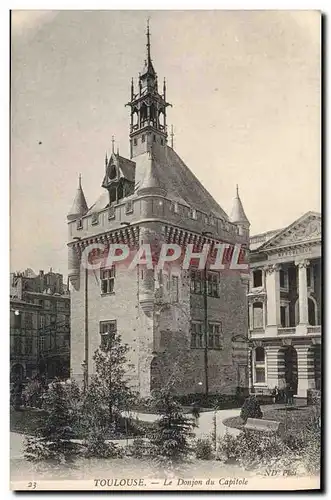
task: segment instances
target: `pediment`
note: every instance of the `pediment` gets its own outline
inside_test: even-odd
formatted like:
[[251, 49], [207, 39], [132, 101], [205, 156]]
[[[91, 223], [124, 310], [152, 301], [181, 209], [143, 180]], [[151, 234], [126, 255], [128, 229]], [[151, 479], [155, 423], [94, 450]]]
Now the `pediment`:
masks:
[[320, 240], [321, 238], [321, 214], [313, 212], [309, 212], [299, 219], [280, 232], [263, 245], [259, 250], [270, 250], [298, 244], [307, 243]]

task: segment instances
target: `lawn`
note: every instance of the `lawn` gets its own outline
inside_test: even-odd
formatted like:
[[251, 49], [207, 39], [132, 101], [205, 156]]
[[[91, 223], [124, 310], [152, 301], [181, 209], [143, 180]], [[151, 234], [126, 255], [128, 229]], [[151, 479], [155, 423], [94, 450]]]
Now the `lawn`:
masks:
[[[263, 414], [263, 419], [277, 421], [283, 423], [287, 434], [297, 434], [304, 430], [314, 416], [316, 411], [315, 406], [308, 406], [288, 407], [287, 409], [284, 407], [277, 407], [273, 408], [272, 406], [267, 408], [262, 408]], [[231, 417], [223, 421], [223, 425], [242, 430], [243, 428], [243, 420], [238, 416], [236, 417]]]

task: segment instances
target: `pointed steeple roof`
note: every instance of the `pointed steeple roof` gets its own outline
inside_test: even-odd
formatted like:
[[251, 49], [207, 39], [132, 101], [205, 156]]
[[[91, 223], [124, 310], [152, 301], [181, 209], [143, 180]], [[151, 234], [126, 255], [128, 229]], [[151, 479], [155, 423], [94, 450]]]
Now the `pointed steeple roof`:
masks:
[[248, 225], [250, 225], [249, 221], [245, 213], [239, 194], [239, 189], [237, 184], [236, 189], [236, 195], [234, 199], [232, 210], [230, 218], [231, 222], [236, 223], [242, 223]]
[[74, 220], [86, 214], [88, 210], [88, 208], [85, 196], [82, 188], [81, 181], [81, 175], [79, 175], [79, 182], [78, 187], [74, 201], [71, 209], [67, 216], [68, 221], [69, 220]]
[[149, 18], [147, 21], [147, 30], [146, 34], [147, 38], [146, 49], [146, 57], [143, 70], [142, 69], [141, 77], [147, 74], [154, 76], [156, 75], [156, 73], [153, 66], [151, 58], [150, 49], [150, 37], [149, 22]]

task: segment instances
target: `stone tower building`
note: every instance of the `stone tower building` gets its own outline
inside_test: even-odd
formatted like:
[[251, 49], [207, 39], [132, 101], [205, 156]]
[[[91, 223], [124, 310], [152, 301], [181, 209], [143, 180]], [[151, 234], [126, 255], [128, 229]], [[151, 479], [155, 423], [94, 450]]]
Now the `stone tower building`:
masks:
[[109, 268], [101, 267], [96, 271], [88, 271], [82, 267], [82, 253], [89, 244], [125, 243], [135, 250], [148, 243], [158, 249], [162, 243], [177, 244], [184, 250], [193, 244], [196, 252], [208, 243], [213, 249], [220, 242], [230, 245], [230, 255], [235, 245], [249, 248], [249, 224], [237, 191], [231, 219], [223, 210], [184, 163], [173, 148], [168, 145], [167, 123], [166, 119], [168, 105], [165, 80], [160, 93], [158, 79], [151, 58], [150, 35], [148, 26], [146, 58], [143, 69], [139, 76], [137, 89], [131, 82], [130, 117], [130, 160], [114, 152], [106, 160], [102, 184], [103, 193], [92, 206], [87, 205], [80, 180], [73, 206], [68, 216], [69, 237], [69, 278], [72, 286], [71, 301], [71, 373], [78, 379], [85, 375], [86, 382], [93, 373], [93, 353], [110, 331], [116, 330], [130, 347], [127, 373], [131, 384], [144, 396], [149, 395], [151, 390], [168, 384], [178, 394], [199, 393], [234, 393], [238, 387], [248, 387], [246, 335], [248, 323], [247, 284], [248, 271], [225, 269], [220, 271], [210, 270], [208, 263], [202, 270], [193, 265], [188, 269], [175, 262], [163, 269], [141, 265], [130, 270], [125, 262]]

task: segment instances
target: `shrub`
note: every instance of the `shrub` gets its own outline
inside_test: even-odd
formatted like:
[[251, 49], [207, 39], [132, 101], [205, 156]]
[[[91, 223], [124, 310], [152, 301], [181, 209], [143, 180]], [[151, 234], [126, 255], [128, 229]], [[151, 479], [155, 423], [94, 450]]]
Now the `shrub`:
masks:
[[320, 416], [316, 415], [306, 427], [304, 432], [305, 438], [305, 447], [303, 450], [302, 457], [305, 468], [309, 474], [318, 474], [320, 470], [321, 452], [321, 425]]
[[234, 436], [226, 432], [224, 436], [220, 437], [218, 441], [218, 458], [220, 459], [224, 458], [226, 460], [239, 460], [240, 456], [241, 448], [242, 443], [241, 442], [245, 434], [241, 434], [238, 436]]
[[155, 406], [161, 415], [160, 419], [156, 423], [155, 432], [151, 440], [152, 447], [156, 456], [169, 463], [179, 460], [187, 456], [191, 449], [189, 442], [189, 438], [193, 436], [192, 430], [193, 426], [192, 420], [184, 416], [181, 407], [174, 400], [167, 390], [154, 393], [153, 398], [155, 402]]
[[88, 458], [92, 457], [101, 458], [123, 458], [124, 454], [124, 449], [115, 443], [109, 442], [105, 442], [104, 436], [94, 430], [91, 433], [86, 441], [84, 455]]
[[263, 414], [261, 410], [260, 405], [257, 399], [254, 395], [250, 395], [245, 401], [241, 409], [241, 411], [240, 416], [244, 423], [246, 423], [248, 418], [262, 418]]
[[244, 432], [235, 437], [226, 433], [219, 441], [218, 455], [221, 460], [222, 456], [228, 460], [235, 460], [239, 464], [246, 469], [254, 469], [273, 468], [291, 474], [295, 473], [297, 465], [294, 454], [278, 435], [274, 434], [263, 434], [256, 432]]
[[213, 458], [213, 454], [212, 445], [209, 439], [198, 439], [196, 443], [195, 450], [196, 459], [209, 460]]
[[133, 441], [133, 442], [128, 448], [129, 453], [134, 457], [137, 458], [143, 458], [146, 456], [150, 456], [152, 453], [151, 447], [149, 442], [142, 439], [143, 438], [138, 438]]
[[77, 445], [72, 442], [74, 436], [73, 427], [75, 418], [75, 414], [73, 410], [64, 384], [58, 381], [54, 381], [50, 386], [43, 399], [43, 408], [46, 412], [45, 416], [36, 432], [36, 436], [28, 437], [25, 443], [25, 456], [27, 460], [34, 461], [48, 459], [63, 463], [70, 459], [73, 455], [77, 453]]
[[288, 434], [290, 435], [286, 435], [284, 439], [284, 443], [287, 447], [293, 451], [298, 451], [302, 450], [305, 446], [305, 440], [302, 436], [298, 435]]

